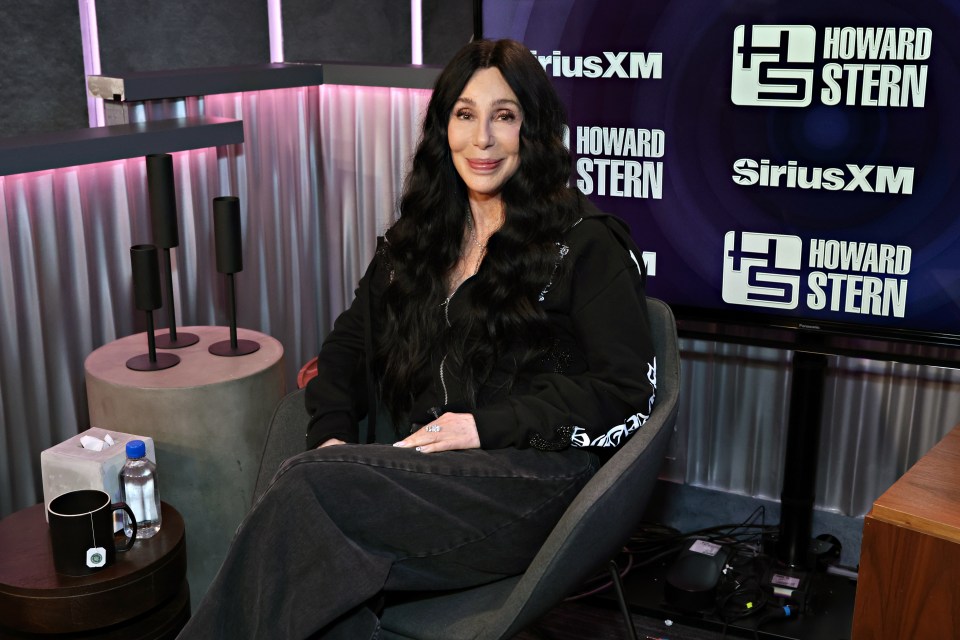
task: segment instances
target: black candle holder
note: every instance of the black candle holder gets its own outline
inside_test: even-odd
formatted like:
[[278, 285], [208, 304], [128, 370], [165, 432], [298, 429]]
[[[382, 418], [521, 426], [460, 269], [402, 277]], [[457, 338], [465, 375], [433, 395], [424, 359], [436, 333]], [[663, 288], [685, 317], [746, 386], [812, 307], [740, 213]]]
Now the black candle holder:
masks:
[[247, 355], [260, 349], [259, 342], [248, 340], [237, 340], [236, 301], [234, 279], [234, 274], [242, 270], [242, 238], [239, 199], [230, 195], [213, 198], [215, 242], [217, 270], [227, 276], [227, 285], [230, 331], [230, 339], [212, 344], [208, 349], [211, 354], [228, 357]]
[[179, 246], [176, 198], [172, 157], [168, 154], [155, 154], [146, 156], [147, 180], [154, 244], [164, 252], [163, 267], [167, 298], [168, 333], [156, 337], [157, 347], [164, 349], [174, 349], [186, 347], [197, 343], [200, 337], [195, 334], [177, 331], [172, 271], [171, 249]]
[[146, 312], [147, 324], [148, 353], [132, 357], [126, 361], [127, 368], [138, 371], [154, 371], [166, 369], [177, 365], [181, 360], [178, 356], [167, 353], [157, 353], [154, 332], [153, 311], [160, 308], [162, 300], [160, 289], [159, 267], [156, 247], [152, 245], [134, 245], [130, 250], [134, 289], [135, 305], [137, 309]]

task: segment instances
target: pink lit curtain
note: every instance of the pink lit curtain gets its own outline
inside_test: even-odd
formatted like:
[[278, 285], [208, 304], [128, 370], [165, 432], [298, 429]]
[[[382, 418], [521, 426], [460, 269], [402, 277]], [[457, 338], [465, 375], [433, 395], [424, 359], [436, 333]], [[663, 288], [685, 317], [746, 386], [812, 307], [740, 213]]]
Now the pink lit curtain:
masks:
[[[138, 105], [125, 115], [132, 121], [201, 114], [243, 119], [246, 141], [241, 145], [174, 153], [181, 243], [173, 252], [178, 326], [226, 324], [223, 283], [214, 265], [211, 201], [217, 195], [240, 196], [244, 245], [244, 271], [237, 275], [239, 325], [277, 337], [284, 346], [288, 386], [292, 387], [300, 365], [314, 355], [336, 316], [349, 301], [378, 235], [391, 222], [429, 92], [419, 90], [325, 86], [202, 97]], [[131, 244], [151, 242], [143, 158], [0, 178], [0, 469], [0, 516], [42, 500], [39, 452], [88, 427], [82, 362], [91, 351], [114, 339], [144, 330], [144, 321], [133, 309], [128, 252]], [[960, 420], [960, 371], [842, 358], [831, 358], [821, 440], [817, 507], [841, 514], [863, 516], [874, 499]], [[769, 349], [683, 340], [682, 411], [664, 475], [669, 480], [756, 497], [777, 499], [781, 488], [791, 353]]]
[[[412, 154], [429, 91], [405, 89], [325, 86], [210, 96], [137, 105], [125, 116], [130, 122], [201, 114], [243, 119], [244, 144], [173, 153], [178, 200], [180, 246], [172, 251], [178, 326], [227, 324], [225, 285], [215, 268], [211, 202], [219, 194], [240, 197], [245, 267], [236, 277], [238, 325], [274, 336], [284, 345], [287, 386], [294, 387], [298, 368], [316, 354], [335, 317], [349, 301], [363, 268], [372, 256], [376, 238], [394, 218], [402, 176]], [[0, 177], [0, 440], [0, 517], [42, 500], [40, 452], [88, 427], [83, 362], [92, 350], [117, 338], [145, 330], [145, 319], [133, 306], [129, 247], [151, 241], [144, 158]], [[158, 327], [166, 327], [165, 309], [154, 314]]]

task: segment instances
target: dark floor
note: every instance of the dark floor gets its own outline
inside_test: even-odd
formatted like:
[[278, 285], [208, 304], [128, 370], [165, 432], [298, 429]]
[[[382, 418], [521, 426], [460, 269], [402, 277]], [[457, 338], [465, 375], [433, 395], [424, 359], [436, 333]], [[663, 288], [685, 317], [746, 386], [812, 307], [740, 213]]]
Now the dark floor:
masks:
[[[726, 630], [716, 615], [678, 615], [669, 623], [663, 593], [663, 573], [670, 558], [664, 558], [661, 562], [635, 568], [624, 575], [623, 586], [638, 640], [849, 640], [856, 583], [850, 580], [817, 572], [811, 587], [806, 612], [789, 620], [756, 622], [757, 618], [752, 616], [734, 622]], [[673, 527], [675, 531], [702, 532], [707, 528], [723, 530], [717, 523], [739, 523], [725, 526], [742, 530], [749, 523], [773, 523], [779, 519], [779, 505], [765, 501], [661, 481], [648, 511], [649, 519], [629, 545], [635, 551], [664, 533], [662, 525], [648, 526], [650, 522], [660, 522]], [[512, 640], [630, 640], [630, 634], [609, 589], [600, 594], [563, 603]], [[859, 557], [862, 519], [838, 516], [816, 512], [814, 516], [815, 531], [829, 533], [841, 543], [840, 566], [855, 566]], [[635, 552], [634, 559], [640, 561], [645, 556]], [[767, 526], [759, 529], [769, 531], [773, 527]]]
[[[610, 607], [604, 602], [596, 600], [579, 600], [564, 603], [553, 610], [529, 629], [516, 636], [513, 640], [629, 640], [630, 636], [623, 618], [618, 609]], [[638, 640], [719, 640], [724, 637], [721, 634], [677, 623], [667, 624], [665, 620], [634, 614], [632, 617]]]
[[[818, 574], [810, 589], [806, 612], [789, 619], [760, 619], [753, 615], [734, 620], [727, 628], [713, 612], [697, 614], [675, 613], [670, 620], [669, 607], [658, 594], [662, 592], [663, 578], [654, 571], [638, 572], [626, 576], [623, 587], [638, 640], [849, 640], [856, 583], [842, 577]], [[599, 594], [562, 603], [513, 640], [630, 640], [631, 636], [611, 590], [607, 589]]]

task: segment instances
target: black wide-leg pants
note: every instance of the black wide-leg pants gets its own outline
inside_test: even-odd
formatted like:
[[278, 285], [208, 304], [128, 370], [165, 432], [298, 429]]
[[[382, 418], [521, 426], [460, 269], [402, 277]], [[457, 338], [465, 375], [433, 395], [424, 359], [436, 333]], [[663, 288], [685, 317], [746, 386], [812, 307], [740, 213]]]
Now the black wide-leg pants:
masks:
[[410, 449], [375, 444], [331, 446], [306, 452], [285, 461], [270, 486], [240, 526], [222, 568], [179, 638], [215, 639], [338, 637], [356, 609], [383, 591], [464, 589], [523, 572], [569, 503], [599, 467], [597, 456], [577, 448], [552, 453], [532, 449], [474, 450], [423, 454]]

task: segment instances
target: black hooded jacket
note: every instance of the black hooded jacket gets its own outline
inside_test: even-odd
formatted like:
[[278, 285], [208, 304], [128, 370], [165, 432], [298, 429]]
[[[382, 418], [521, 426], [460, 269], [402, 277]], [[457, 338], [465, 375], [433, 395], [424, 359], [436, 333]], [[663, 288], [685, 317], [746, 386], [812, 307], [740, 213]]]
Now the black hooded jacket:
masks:
[[[516, 354], [503, 354], [488, 383], [478, 391], [476, 408], [468, 411], [474, 415], [482, 448], [525, 447], [553, 450], [570, 446], [590, 447], [605, 459], [645, 422], [652, 410], [656, 387], [656, 364], [649, 328], [644, 291], [645, 274], [640, 254], [623, 220], [601, 213], [583, 198], [583, 217], [567, 231], [557, 250], [557, 262], [566, 261], [557, 282], [545, 282], [539, 301], [547, 317], [551, 334], [547, 353], [515, 370]], [[376, 403], [376, 386], [369, 362], [376, 327], [379, 298], [389, 283], [390, 272], [382, 251], [378, 251], [360, 282], [353, 304], [339, 317], [320, 351], [317, 376], [307, 384], [306, 405], [311, 416], [306, 436], [307, 449], [335, 437], [350, 443], [372, 439], [373, 427], [368, 438], [360, 437], [358, 423]], [[448, 411], [466, 412], [457, 374], [441, 358], [432, 364], [432, 382], [414, 398], [411, 430]], [[444, 310], [453, 331], [459, 314], [464, 312], [470, 278], [450, 298]]]

